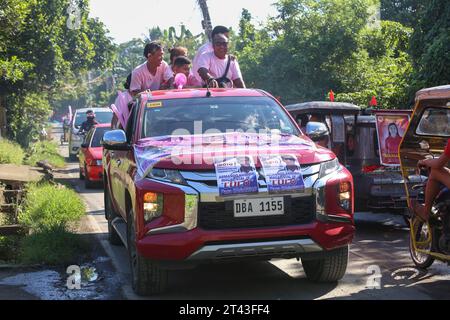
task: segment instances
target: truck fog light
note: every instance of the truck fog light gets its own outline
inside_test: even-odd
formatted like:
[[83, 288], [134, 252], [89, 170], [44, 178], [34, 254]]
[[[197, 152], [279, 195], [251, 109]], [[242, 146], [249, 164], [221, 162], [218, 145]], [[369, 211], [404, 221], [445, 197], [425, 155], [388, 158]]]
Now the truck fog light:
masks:
[[341, 200], [340, 202], [340, 206], [345, 210], [349, 211], [350, 209], [350, 200], [344, 199], [346, 200]]
[[346, 181], [339, 183], [339, 203], [340, 207], [347, 211], [351, 211], [351, 186], [350, 182]]
[[199, 199], [198, 195], [186, 194], [185, 195], [185, 208], [184, 221], [185, 227], [189, 230], [191, 230], [195, 228], [197, 223], [197, 219], [198, 203]]
[[145, 223], [151, 222], [154, 219], [161, 216], [163, 211], [163, 195], [157, 193], [149, 192], [145, 194], [144, 193], [143, 203], [144, 215], [144, 219]]

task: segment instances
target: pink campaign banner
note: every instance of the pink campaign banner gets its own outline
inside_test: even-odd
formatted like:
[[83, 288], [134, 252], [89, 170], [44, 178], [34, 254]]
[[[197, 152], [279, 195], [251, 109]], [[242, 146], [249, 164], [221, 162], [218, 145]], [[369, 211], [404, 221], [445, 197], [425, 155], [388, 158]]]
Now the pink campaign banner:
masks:
[[400, 164], [398, 153], [399, 146], [406, 131], [410, 120], [410, 112], [406, 111], [405, 112], [397, 111], [376, 111], [375, 113], [379, 147], [380, 161], [382, 165], [391, 166], [399, 166]]

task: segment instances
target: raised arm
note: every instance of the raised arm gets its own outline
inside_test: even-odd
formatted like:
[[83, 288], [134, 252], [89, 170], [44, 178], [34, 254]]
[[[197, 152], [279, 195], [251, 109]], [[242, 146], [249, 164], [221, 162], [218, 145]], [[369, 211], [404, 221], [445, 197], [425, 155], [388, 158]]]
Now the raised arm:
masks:
[[204, 81], [210, 86], [208, 87], [217, 88], [219, 87], [217, 81], [212, 76], [206, 68], [202, 67], [198, 70], [198, 73], [202, 79]]

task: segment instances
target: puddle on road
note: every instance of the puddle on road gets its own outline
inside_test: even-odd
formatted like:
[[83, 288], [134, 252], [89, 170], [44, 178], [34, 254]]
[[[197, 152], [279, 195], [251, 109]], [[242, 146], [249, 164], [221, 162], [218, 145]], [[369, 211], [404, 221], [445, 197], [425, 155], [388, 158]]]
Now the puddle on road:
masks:
[[68, 268], [68, 273], [64, 273], [53, 270], [46, 270], [19, 274], [0, 280], [0, 285], [11, 286], [20, 286], [23, 290], [32, 295], [43, 300], [97, 300], [118, 299], [117, 293], [120, 289], [120, 280], [118, 276], [112, 272], [98, 269], [97, 264], [111, 260], [105, 257], [100, 257], [91, 263], [80, 266], [72, 266]]

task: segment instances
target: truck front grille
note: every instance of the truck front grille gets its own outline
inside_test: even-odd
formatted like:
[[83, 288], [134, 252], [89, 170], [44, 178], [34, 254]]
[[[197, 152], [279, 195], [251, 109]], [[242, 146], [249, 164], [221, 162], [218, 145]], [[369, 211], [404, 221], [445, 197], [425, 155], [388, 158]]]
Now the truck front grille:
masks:
[[199, 227], [206, 230], [234, 229], [235, 228], [251, 228], [270, 227], [294, 225], [305, 224], [311, 223], [314, 219], [315, 215], [315, 202], [313, 197], [301, 197], [297, 198], [285, 197], [285, 215], [276, 216], [241, 218], [235, 218], [233, 212], [233, 201], [229, 201], [218, 203], [199, 203], [198, 218]]

